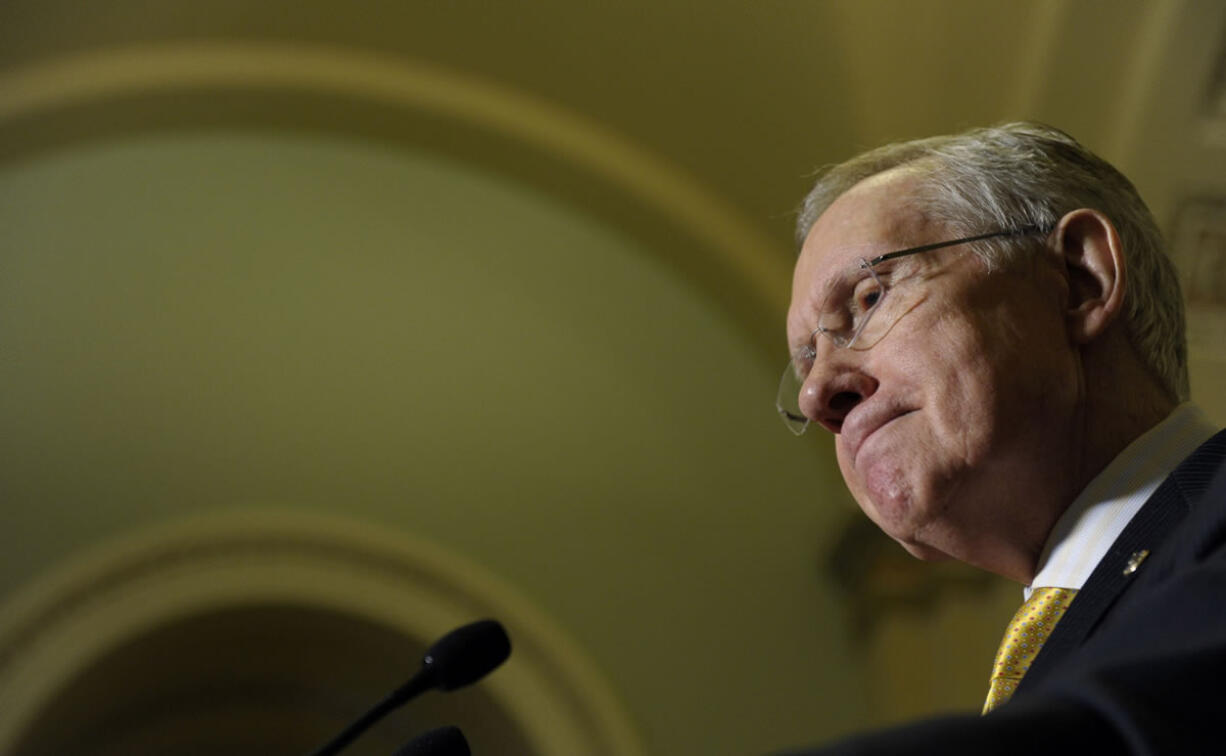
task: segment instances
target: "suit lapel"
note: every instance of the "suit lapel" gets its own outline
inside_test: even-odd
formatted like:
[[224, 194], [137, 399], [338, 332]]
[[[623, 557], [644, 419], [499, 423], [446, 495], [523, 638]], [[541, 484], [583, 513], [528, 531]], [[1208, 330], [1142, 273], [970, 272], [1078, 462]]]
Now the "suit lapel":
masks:
[[1150, 553], [1159, 552], [1160, 545], [1187, 514], [1226, 455], [1226, 431], [1222, 431], [1201, 446], [1172, 472], [1129, 523], [1081, 589], [1063, 617], [1057, 624], [1019, 686], [1018, 693], [1037, 684], [1085, 641], [1136, 577], [1140, 568], [1137, 562]]

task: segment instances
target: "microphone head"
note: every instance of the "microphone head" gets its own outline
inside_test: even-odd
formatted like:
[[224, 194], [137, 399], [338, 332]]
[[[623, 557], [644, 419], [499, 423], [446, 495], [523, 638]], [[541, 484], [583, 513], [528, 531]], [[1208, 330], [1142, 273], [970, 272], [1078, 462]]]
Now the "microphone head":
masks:
[[396, 751], [394, 756], [471, 756], [469, 745], [459, 728], [454, 726], [443, 726], [429, 731], [418, 736]]
[[446, 692], [475, 682], [496, 668], [508, 658], [511, 650], [510, 640], [500, 623], [491, 619], [474, 622], [456, 629], [444, 636], [428, 649], [423, 660], [423, 668], [430, 670], [433, 686]]

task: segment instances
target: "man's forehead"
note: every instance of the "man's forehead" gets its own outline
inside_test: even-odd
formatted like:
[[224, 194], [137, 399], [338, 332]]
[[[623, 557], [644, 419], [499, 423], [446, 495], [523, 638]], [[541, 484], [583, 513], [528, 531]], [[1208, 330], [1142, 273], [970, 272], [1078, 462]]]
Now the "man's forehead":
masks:
[[932, 223], [920, 200], [922, 172], [910, 167], [900, 167], [866, 178], [841, 195], [819, 216], [806, 237], [801, 256], [810, 258], [812, 265], [839, 264], [906, 245], [919, 238]]
[[793, 341], [810, 327], [809, 320], [832, 284], [859, 260], [927, 241], [932, 223], [919, 200], [921, 173], [913, 168], [903, 167], [880, 173], [863, 180], [841, 195], [820, 215], [807, 236], [794, 270], [792, 300], [788, 328]]

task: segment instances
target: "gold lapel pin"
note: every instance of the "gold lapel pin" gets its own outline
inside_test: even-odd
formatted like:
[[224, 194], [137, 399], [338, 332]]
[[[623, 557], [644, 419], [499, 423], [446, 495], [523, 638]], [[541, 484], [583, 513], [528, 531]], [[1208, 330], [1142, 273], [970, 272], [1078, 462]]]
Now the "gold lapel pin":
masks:
[[1136, 572], [1140, 566], [1150, 554], [1150, 550], [1143, 549], [1133, 553], [1130, 557], [1123, 571], [1122, 575], [1130, 575]]

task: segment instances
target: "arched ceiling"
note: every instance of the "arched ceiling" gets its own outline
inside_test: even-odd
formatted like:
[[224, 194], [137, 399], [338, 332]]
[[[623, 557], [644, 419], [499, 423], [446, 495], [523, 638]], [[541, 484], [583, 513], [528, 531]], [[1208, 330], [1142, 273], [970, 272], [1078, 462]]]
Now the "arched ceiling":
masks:
[[[1224, 14], [1217, 3], [1191, 0], [991, 3], [957, 0], [904, 3], [887, 0], [755, 4], [682, 0], [613, 3], [515, 2], [381, 3], [373, 0], [246, 3], [233, 0], [199, 3], [117, 0], [85, 4], [65, 0], [14, 1], [0, 10], [0, 60], [6, 68], [82, 50], [162, 42], [267, 41], [336, 46], [433, 64], [547, 100], [596, 121], [666, 157], [718, 189], [753, 217], [777, 229], [804, 185], [804, 171], [869, 144], [1007, 118], [1030, 117], [1054, 121], [1116, 160], [1130, 163], [1156, 123], [1184, 122], [1183, 134], [1167, 133], [1167, 140], [1187, 141], [1208, 98]], [[1190, 146], [1212, 152], [1211, 143]]]
[[[0, 120], [9, 119], [1, 147], [10, 157], [44, 128], [13, 128], [13, 75], [76, 56], [149, 48], [179, 50], [238, 45], [373, 62], [435, 72], [549, 109], [644, 154], [709, 199], [705, 217], [725, 219], [711, 234], [736, 238], [747, 259], [758, 258], [758, 288], [786, 274], [792, 211], [812, 169], [887, 140], [919, 136], [1009, 119], [1034, 118], [1062, 126], [1132, 175], [1166, 229], [1173, 229], [1181, 201], [1226, 194], [1226, 144], [1215, 85], [1226, 7], [1207, 0], [1039, 1], [984, 4], [978, 0], [774, 2], [663, 0], [593, 3], [536, 0], [512, 2], [385, 3], [374, 0], [246, 3], [236, 0], [206, 2], [12, 0], [0, 8], [0, 71], [10, 86], [0, 88]], [[469, 143], [455, 148], [488, 163], [513, 163], [524, 145], [511, 143], [477, 156]], [[379, 130], [380, 112], [345, 112], [343, 129]], [[282, 121], [311, 123], [300, 101], [282, 115]], [[95, 115], [77, 122], [103, 131], [108, 120]], [[185, 118], [207, 123], [209, 116], [184, 104]], [[263, 73], [258, 59], [246, 67], [253, 82]], [[616, 204], [607, 196], [590, 198], [592, 204]], [[212, 120], [227, 104], [212, 102]], [[519, 157], [521, 172], [536, 162]], [[781, 290], [767, 310], [782, 306]], [[279, 106], [267, 87], [263, 100]]]

